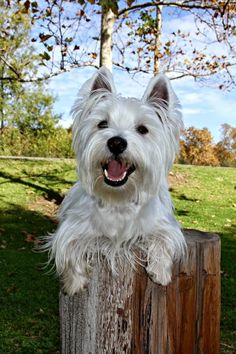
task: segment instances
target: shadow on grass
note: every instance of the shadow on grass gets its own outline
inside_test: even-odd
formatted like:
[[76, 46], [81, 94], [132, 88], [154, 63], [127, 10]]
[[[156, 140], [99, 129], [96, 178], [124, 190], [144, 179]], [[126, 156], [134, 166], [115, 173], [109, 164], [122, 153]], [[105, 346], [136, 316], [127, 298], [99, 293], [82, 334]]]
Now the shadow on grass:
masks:
[[17, 241], [19, 238], [19, 234], [27, 229], [30, 232], [36, 234], [34, 235], [39, 235], [46, 232], [54, 227], [55, 229], [55, 222], [46, 216], [42, 213], [38, 211], [25, 209], [25, 208], [19, 205], [11, 203], [8, 203], [8, 208], [5, 208], [4, 211], [0, 215], [1, 235], [9, 235], [7, 236], [14, 239]]
[[[48, 172], [43, 171], [41, 174], [40, 172], [34, 173], [36, 172], [29, 173], [29, 171], [25, 172], [29, 178], [34, 179], [38, 179], [40, 180], [42, 178], [47, 180], [47, 181], [59, 183], [72, 185], [76, 182], [77, 178], [75, 171], [75, 167], [71, 168], [71, 167], [66, 168], [65, 166], [63, 169], [64, 170], [58, 170], [46, 171]], [[68, 180], [64, 178], [60, 177], [60, 173], [61, 174], [65, 175], [65, 173], [70, 173], [71, 175], [72, 171], [75, 176], [76, 177], [72, 180]]]
[[186, 210], [175, 210], [176, 214], [179, 216], [185, 216], [189, 215], [190, 212]]
[[185, 201], [196, 202], [200, 199], [195, 198], [191, 198], [185, 195], [184, 193], [180, 194], [178, 192], [175, 188], [171, 187], [169, 188], [169, 192], [171, 192], [175, 197], [176, 198], [182, 201]]
[[182, 200], [194, 202], [198, 201], [198, 199], [192, 198], [187, 197], [185, 194], [180, 194], [182, 195], [178, 195], [177, 198], [180, 200]]
[[18, 205], [9, 204], [9, 207], [0, 216], [1, 229], [0, 230], [0, 302], [0, 326], [1, 330], [0, 349], [0, 353], [58, 353], [59, 344], [58, 295], [58, 282], [53, 275], [46, 275], [47, 271], [43, 267], [47, 259], [47, 254], [37, 253], [32, 251], [35, 245], [36, 237], [45, 234], [56, 226], [40, 212], [27, 210]]
[[8, 173], [0, 171], [0, 177], [4, 178], [9, 181], [11, 182], [20, 184], [36, 189], [36, 190], [44, 193], [46, 199], [51, 201], [54, 200], [55, 200], [56, 204], [59, 205], [60, 205], [63, 199], [63, 196], [59, 193], [52, 189], [42, 186], [40, 186], [32, 182], [23, 180], [22, 178], [16, 177]]
[[234, 240], [236, 245], [236, 224], [233, 224], [230, 226], [225, 227], [225, 228], [223, 233], [218, 233], [222, 236], [231, 237], [233, 238], [233, 242]]

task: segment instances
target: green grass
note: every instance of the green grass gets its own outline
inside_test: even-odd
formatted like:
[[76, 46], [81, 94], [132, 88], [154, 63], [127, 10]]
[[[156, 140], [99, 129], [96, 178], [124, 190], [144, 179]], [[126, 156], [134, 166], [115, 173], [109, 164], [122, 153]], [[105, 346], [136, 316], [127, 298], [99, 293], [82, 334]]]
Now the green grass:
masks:
[[32, 252], [37, 238], [56, 228], [55, 224], [51, 219], [52, 214], [55, 209], [54, 205], [61, 202], [63, 193], [72, 185], [75, 179], [74, 165], [62, 162], [20, 162], [4, 160], [0, 162], [0, 202], [1, 212], [0, 235], [0, 333], [0, 353], [21, 353], [29, 354], [38, 353], [59, 353], [58, 294], [58, 280], [52, 275], [47, 275], [43, 265], [47, 259], [45, 254]]
[[[47, 275], [42, 265], [47, 259], [45, 254], [33, 252], [37, 237], [52, 231], [56, 227], [53, 217], [56, 209], [55, 205], [60, 204], [64, 192], [69, 189], [76, 179], [75, 164], [71, 162], [61, 161], [53, 162], [0, 160], [0, 205], [1, 209], [0, 244], [0, 354], [13, 353], [32, 354], [36, 353], [49, 354], [59, 353], [58, 281], [53, 274]], [[236, 252], [236, 169], [184, 166], [177, 165], [173, 170], [173, 174], [170, 178], [171, 190], [176, 210], [176, 215], [184, 227], [210, 231], [220, 234], [222, 241], [222, 353], [234, 353], [236, 349], [236, 264], [235, 260]]]

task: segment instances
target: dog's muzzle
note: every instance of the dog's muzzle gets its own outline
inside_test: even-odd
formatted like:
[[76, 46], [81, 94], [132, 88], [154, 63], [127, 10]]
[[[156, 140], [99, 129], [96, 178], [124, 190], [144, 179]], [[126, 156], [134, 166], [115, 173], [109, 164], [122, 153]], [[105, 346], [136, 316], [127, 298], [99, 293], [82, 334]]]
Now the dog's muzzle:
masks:
[[127, 182], [129, 175], [135, 171], [135, 167], [133, 164], [123, 160], [121, 156], [126, 149], [128, 145], [127, 141], [123, 138], [119, 136], [114, 136], [107, 141], [107, 146], [109, 150], [112, 154], [112, 158], [109, 159], [106, 163], [102, 164], [104, 179], [105, 183], [113, 187], [118, 187], [123, 185]]

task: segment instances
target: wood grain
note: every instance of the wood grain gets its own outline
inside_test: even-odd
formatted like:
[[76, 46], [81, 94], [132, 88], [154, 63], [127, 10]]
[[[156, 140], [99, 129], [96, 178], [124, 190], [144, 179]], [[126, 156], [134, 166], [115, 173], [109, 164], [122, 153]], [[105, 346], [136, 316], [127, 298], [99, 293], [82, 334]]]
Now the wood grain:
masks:
[[173, 272], [173, 281], [166, 287], [159, 286], [151, 281], [141, 265], [135, 270], [125, 266], [125, 272], [121, 272], [117, 277], [112, 276], [105, 263], [101, 262], [95, 265], [88, 288], [82, 291], [77, 295], [70, 297], [61, 292], [60, 297], [61, 354], [219, 354], [220, 328], [220, 241], [218, 235], [192, 230], [184, 230], [185, 235], [188, 246], [188, 259], [181, 263], [175, 265]]

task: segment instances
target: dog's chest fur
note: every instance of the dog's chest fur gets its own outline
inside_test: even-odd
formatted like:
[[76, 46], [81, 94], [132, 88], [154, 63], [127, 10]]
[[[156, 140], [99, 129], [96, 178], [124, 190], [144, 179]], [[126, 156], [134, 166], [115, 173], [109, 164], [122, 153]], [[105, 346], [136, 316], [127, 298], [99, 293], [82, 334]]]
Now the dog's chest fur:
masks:
[[121, 243], [147, 234], [151, 234], [157, 231], [158, 223], [161, 222], [162, 213], [157, 214], [158, 207], [161, 203], [158, 197], [154, 197], [144, 204], [140, 204], [137, 202], [127, 202], [127, 203], [114, 206], [105, 204], [100, 200], [87, 194], [81, 187], [80, 183], [77, 183], [72, 189], [65, 199], [61, 213], [61, 217], [67, 219], [71, 219], [71, 225], [74, 225], [74, 232], [78, 234], [88, 235], [90, 234], [99, 237], [104, 236], [112, 241]]
[[108, 206], [101, 206], [95, 202], [94, 207], [92, 218], [92, 224], [94, 224], [95, 228], [99, 227], [99, 232], [112, 240], [121, 243], [135, 237], [143, 235], [148, 232], [145, 227], [147, 222], [149, 226], [148, 234], [152, 228], [154, 232], [155, 226], [154, 215], [149, 214], [147, 210], [152, 209], [150, 205], [155, 203], [154, 199], [144, 205], [141, 205], [134, 202], [127, 203], [127, 204], [114, 207]]

